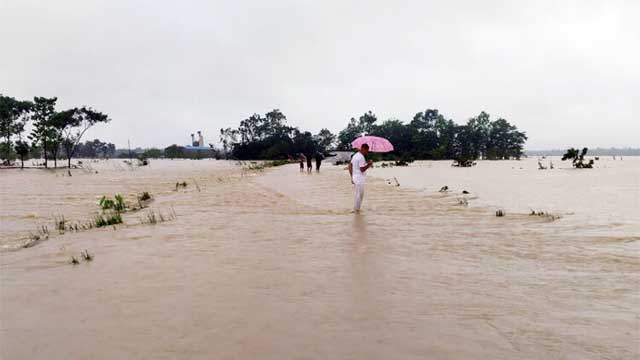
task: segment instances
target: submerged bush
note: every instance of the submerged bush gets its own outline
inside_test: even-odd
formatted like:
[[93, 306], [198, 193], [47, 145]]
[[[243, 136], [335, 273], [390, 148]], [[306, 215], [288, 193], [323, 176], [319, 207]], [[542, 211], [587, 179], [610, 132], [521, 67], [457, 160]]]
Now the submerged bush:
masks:
[[139, 200], [142, 201], [146, 201], [151, 200], [152, 197], [151, 196], [149, 193], [150, 192], [145, 191], [139, 196]]
[[568, 160], [572, 160], [573, 167], [580, 169], [585, 168], [593, 168], [594, 160], [592, 159], [585, 163], [585, 157], [587, 154], [588, 148], [584, 147], [581, 152], [574, 148], [569, 148], [562, 158], [562, 161]]
[[188, 185], [186, 181], [182, 181], [184, 182], [177, 182], [175, 186], [175, 190], [177, 191], [182, 188], [182, 189], [186, 189]]
[[126, 210], [127, 206], [123, 198], [120, 194], [116, 194], [113, 199], [103, 196], [99, 202], [100, 207], [104, 210], [114, 210], [118, 212], [122, 212]]
[[120, 213], [116, 211], [117, 212], [111, 212], [103, 214], [100, 214], [96, 217], [95, 224], [98, 228], [112, 225], [121, 224], [123, 221]]

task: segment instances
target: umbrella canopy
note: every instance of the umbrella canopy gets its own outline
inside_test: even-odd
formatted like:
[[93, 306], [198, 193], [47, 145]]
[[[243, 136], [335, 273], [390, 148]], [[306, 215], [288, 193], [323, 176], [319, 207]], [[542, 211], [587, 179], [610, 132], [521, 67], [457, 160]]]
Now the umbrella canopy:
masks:
[[386, 139], [381, 137], [371, 136], [361, 136], [353, 141], [351, 144], [353, 148], [359, 149], [365, 143], [369, 145], [369, 151], [374, 152], [389, 152], [394, 150], [393, 145]]

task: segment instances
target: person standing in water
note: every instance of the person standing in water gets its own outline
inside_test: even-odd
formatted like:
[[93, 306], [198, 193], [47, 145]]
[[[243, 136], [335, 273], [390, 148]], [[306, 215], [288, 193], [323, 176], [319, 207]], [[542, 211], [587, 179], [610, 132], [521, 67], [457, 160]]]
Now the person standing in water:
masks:
[[304, 154], [303, 153], [299, 153], [298, 157], [299, 161], [300, 168], [300, 172], [304, 172], [304, 164], [306, 160], [306, 158]]
[[310, 152], [308, 156], [306, 156], [307, 166], [307, 172], [310, 174], [312, 171], [312, 158], [313, 156]]
[[316, 173], [317, 171], [319, 174], [321, 164], [323, 159], [324, 159], [324, 155], [319, 151], [315, 153]]
[[349, 165], [349, 172], [351, 177], [351, 181], [354, 186], [354, 212], [359, 213], [360, 211], [364, 195], [365, 179], [365, 173], [373, 164], [372, 160], [366, 160], [365, 157], [369, 150], [369, 146], [365, 142], [356, 154], [354, 154]]

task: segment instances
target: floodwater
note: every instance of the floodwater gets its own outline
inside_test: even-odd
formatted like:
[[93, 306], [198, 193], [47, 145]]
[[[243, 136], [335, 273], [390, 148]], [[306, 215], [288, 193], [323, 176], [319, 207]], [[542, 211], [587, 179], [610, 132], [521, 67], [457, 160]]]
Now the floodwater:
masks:
[[[538, 171], [536, 162], [482, 162], [474, 169], [453, 169], [444, 163], [418, 163], [409, 168], [371, 169], [362, 215], [350, 214], [352, 184], [342, 166], [325, 166], [320, 174], [299, 174], [296, 165], [250, 172], [232, 163], [212, 160], [153, 161], [149, 167], [129, 167], [118, 161], [88, 163], [91, 169], [73, 171], [71, 178], [63, 171], [1, 170], [0, 359], [111, 359], [115, 358], [196, 359], [392, 359], [541, 359], [635, 359], [640, 355], [640, 238], [637, 214], [639, 160], [625, 157], [623, 166], [603, 161], [598, 169]], [[143, 190], [155, 196], [148, 209], [125, 213], [123, 226], [58, 233], [53, 222], [63, 216], [68, 223], [84, 223], [96, 216], [98, 197], [122, 193], [131, 204]], [[71, 265], [69, 259], [86, 249], [95, 256], [94, 261]], [[144, 223], [151, 210], [168, 220], [154, 225]], [[45, 225], [50, 236], [32, 244], [30, 239]], [[528, 216], [529, 207], [563, 217]], [[388, 185], [385, 179], [396, 177], [402, 186]], [[443, 195], [436, 190], [447, 184], [453, 191]], [[496, 208], [506, 209], [507, 217], [495, 217]], [[176, 191], [175, 183], [184, 181], [189, 185]], [[459, 204], [465, 195], [468, 206]]]
[[[394, 177], [403, 186], [407, 186], [427, 194], [435, 192], [447, 185], [451, 196], [466, 200], [470, 207], [483, 207], [495, 210], [502, 209], [509, 213], [529, 214], [533, 211], [564, 217], [564, 221], [555, 223], [556, 227], [582, 234], [621, 235], [640, 235], [640, 157], [615, 158], [608, 156], [597, 161], [594, 169], [574, 169], [569, 161], [564, 162], [558, 157], [539, 159], [532, 158], [519, 161], [481, 161], [473, 168], [453, 168], [450, 161], [418, 161], [407, 167], [399, 167], [376, 169], [375, 175], [392, 181]], [[545, 166], [549, 170], [538, 170], [538, 162]], [[549, 169], [551, 163], [555, 169]], [[461, 194], [465, 190], [470, 194]]]

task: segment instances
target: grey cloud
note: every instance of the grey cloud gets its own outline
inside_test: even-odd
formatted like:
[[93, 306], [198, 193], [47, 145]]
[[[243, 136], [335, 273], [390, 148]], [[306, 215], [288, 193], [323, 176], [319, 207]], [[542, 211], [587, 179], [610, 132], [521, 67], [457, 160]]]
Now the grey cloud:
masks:
[[640, 146], [636, 93], [640, 83], [640, 27], [635, 17], [640, 11], [640, 3], [633, 1], [399, 1], [395, 2], [309, 1], [181, 1], [79, 0], [55, 1], [5, 0], [0, 5], [0, 33], [5, 34], [0, 65], [0, 92], [16, 97], [59, 96], [61, 108], [87, 104], [109, 113], [114, 121], [88, 134], [124, 145], [129, 137], [136, 146], [157, 146], [188, 142], [188, 133], [200, 129], [214, 142], [219, 128], [233, 126], [252, 113], [280, 108], [295, 126], [315, 131], [323, 127], [339, 131], [351, 117], [372, 109], [380, 118], [410, 119], [414, 113], [433, 106], [460, 123], [483, 110], [507, 119], [529, 133], [528, 149], [574, 146]]

